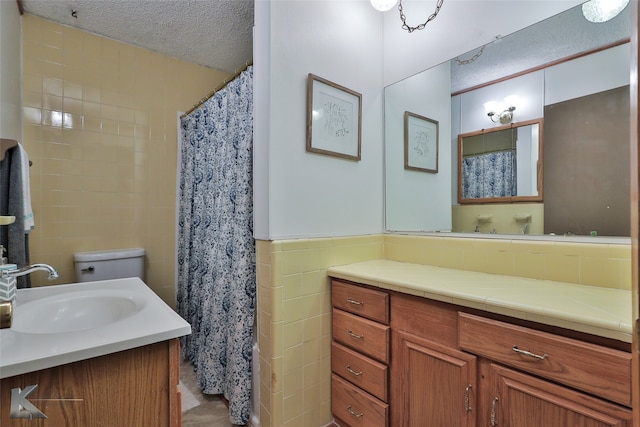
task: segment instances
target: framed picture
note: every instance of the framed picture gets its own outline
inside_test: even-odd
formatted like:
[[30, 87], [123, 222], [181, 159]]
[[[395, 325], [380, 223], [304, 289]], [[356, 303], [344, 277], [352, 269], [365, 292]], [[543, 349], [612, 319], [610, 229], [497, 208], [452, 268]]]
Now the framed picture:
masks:
[[335, 156], [358, 161], [361, 159], [361, 94], [309, 73], [307, 84], [307, 134], [306, 151]]
[[438, 163], [439, 125], [437, 121], [406, 111], [404, 115], [404, 165], [405, 169], [422, 171], [432, 173], [438, 173]]

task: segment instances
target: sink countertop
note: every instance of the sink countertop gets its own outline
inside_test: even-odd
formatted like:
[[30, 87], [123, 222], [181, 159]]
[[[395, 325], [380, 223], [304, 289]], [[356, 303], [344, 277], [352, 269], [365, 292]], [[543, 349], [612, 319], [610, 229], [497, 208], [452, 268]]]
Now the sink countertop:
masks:
[[386, 260], [375, 260], [328, 268], [329, 276], [432, 299], [549, 325], [561, 327], [627, 342], [632, 342], [632, 296], [630, 291], [591, 286], [443, 268], [439, 267]]
[[[104, 326], [70, 332], [50, 333], [32, 333], [9, 329], [0, 329], [0, 379], [130, 349], [191, 334], [191, 326], [165, 303], [139, 277], [72, 284], [48, 286], [18, 290], [14, 310], [14, 326], [22, 305], [43, 299], [65, 294], [70, 296], [81, 292], [92, 291], [119, 292], [140, 304], [141, 308], [131, 315]], [[44, 317], [40, 320], [45, 324], [48, 320]]]

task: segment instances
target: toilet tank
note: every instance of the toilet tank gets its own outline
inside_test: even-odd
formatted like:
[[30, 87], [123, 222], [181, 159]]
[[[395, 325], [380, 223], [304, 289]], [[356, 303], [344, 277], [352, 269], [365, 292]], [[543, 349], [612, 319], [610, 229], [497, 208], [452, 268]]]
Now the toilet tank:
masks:
[[131, 248], [102, 251], [80, 252], [74, 253], [74, 262], [76, 282], [86, 282], [121, 278], [138, 277], [144, 281], [144, 262], [145, 250], [141, 248]]

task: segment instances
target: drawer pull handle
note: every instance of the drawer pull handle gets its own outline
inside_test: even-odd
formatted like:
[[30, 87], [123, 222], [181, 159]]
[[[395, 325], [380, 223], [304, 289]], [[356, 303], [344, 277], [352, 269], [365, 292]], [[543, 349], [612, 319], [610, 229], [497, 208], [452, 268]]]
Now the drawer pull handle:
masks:
[[348, 366], [347, 364], [346, 369], [347, 371], [353, 375], [358, 376], [362, 375], [363, 372], [361, 371], [354, 371], [349, 364]]
[[350, 330], [347, 330], [347, 333], [352, 337], [358, 339], [364, 339], [364, 335], [359, 335], [354, 333]]
[[466, 412], [470, 412], [472, 409], [470, 405], [470, 392], [472, 388], [472, 385], [470, 384], [466, 387], [465, 392], [465, 410]]
[[498, 397], [494, 397], [491, 408], [490, 417], [491, 427], [496, 427], [498, 424], [496, 418], [496, 405], [498, 401]]
[[363, 416], [365, 414], [361, 413], [357, 413], [354, 411], [353, 410], [351, 406], [348, 406], [347, 409], [348, 412], [353, 416], [357, 418], [359, 418]]
[[515, 344], [512, 348], [513, 351], [519, 354], [520, 354], [542, 360], [546, 359], [548, 356], [547, 354], [541, 355], [536, 354], [528, 351], [519, 349]]
[[347, 302], [353, 305], [357, 305], [361, 306], [364, 305], [364, 302], [355, 300], [351, 298], [347, 298]]

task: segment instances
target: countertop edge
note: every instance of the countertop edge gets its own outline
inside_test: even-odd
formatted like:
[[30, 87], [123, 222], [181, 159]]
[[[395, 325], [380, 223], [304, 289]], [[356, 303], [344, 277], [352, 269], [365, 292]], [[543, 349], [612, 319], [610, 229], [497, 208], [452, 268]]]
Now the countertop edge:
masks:
[[143, 337], [88, 348], [72, 352], [49, 356], [49, 357], [20, 362], [10, 365], [0, 367], [0, 379], [3, 379], [27, 373], [41, 370], [98, 357], [105, 356], [115, 353], [145, 346], [185, 336], [190, 334], [191, 330], [190, 326], [185, 326], [180, 328]]

